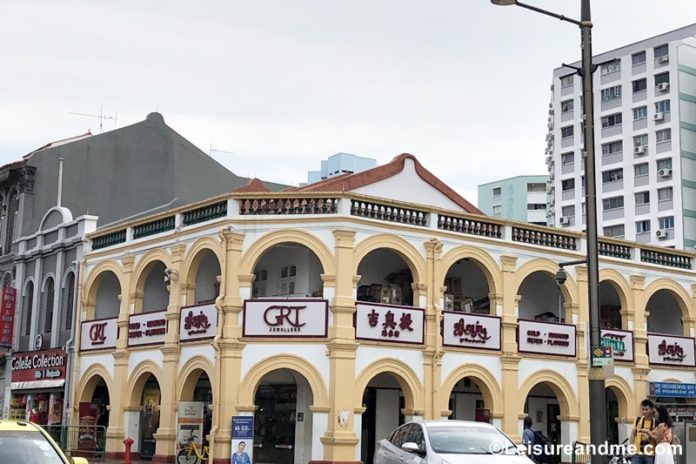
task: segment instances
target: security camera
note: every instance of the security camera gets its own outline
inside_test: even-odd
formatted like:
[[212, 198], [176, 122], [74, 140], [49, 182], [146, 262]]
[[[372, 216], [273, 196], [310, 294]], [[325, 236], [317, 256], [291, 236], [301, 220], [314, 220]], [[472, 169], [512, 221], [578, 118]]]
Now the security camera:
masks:
[[561, 268], [556, 272], [555, 277], [556, 282], [560, 285], [563, 285], [567, 279], [567, 275], [566, 271], [562, 268]]

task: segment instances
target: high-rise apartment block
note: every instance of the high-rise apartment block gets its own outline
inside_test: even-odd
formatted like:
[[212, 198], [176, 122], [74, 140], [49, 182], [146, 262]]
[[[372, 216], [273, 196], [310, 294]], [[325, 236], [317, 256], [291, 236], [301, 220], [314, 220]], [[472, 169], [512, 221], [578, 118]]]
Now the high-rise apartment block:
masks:
[[533, 175], [529, 176], [518, 176], [478, 185], [478, 207], [484, 214], [514, 220], [542, 225], [546, 225], [547, 199], [546, 195], [548, 176], [544, 175]]
[[[685, 27], [595, 56], [594, 91], [598, 234], [672, 247], [690, 249], [696, 245], [696, 24]], [[585, 226], [583, 136], [581, 79], [572, 68], [563, 66], [554, 70], [552, 89], [553, 94], [549, 111], [546, 159], [549, 171], [549, 193], [548, 224], [554, 226], [582, 230]]]

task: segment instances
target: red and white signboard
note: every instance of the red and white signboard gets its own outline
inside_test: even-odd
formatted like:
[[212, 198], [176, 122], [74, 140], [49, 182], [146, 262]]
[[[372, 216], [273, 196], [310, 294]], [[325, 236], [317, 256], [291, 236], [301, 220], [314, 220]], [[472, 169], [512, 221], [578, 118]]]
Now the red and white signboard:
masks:
[[518, 320], [518, 350], [521, 352], [536, 353], [548, 355], [576, 357], [576, 329], [575, 325], [523, 320]]
[[424, 309], [415, 307], [405, 306], [384, 305], [372, 303], [358, 302], [356, 306], [355, 323], [356, 339], [372, 340], [403, 343], [422, 344], [424, 340]]
[[[601, 329], [601, 338], [610, 340], [613, 342], [608, 343], [612, 348], [613, 358], [618, 361], [634, 361], [634, 341], [632, 332], [612, 329]], [[622, 345], [624, 350], [617, 349], [616, 345]]]
[[205, 339], [214, 337], [217, 329], [217, 309], [213, 303], [208, 305], [186, 307], [182, 308], [180, 319], [180, 340], [184, 341]]
[[243, 327], [243, 337], [275, 337], [279, 338], [298, 337], [326, 337], [328, 329], [328, 301], [316, 299], [262, 299], [258, 300], [246, 300], [244, 304]]
[[118, 329], [117, 318], [105, 319], [81, 322], [81, 338], [80, 347], [81, 351], [85, 351], [108, 348], [115, 348], [118, 337]]
[[443, 344], [447, 346], [496, 350], [501, 350], [501, 321], [499, 317], [457, 312], [443, 312]]
[[656, 334], [648, 334], [648, 355], [650, 364], [692, 367], [696, 366], [695, 346], [693, 338], [682, 337], [670, 335]]
[[14, 322], [16, 303], [16, 289], [7, 287], [2, 289], [2, 305], [0, 309], [0, 347], [12, 347]]
[[12, 372], [11, 389], [26, 389], [62, 387], [64, 385], [66, 376], [67, 354], [62, 350], [58, 349], [42, 351], [17, 353], [13, 355], [11, 363]]
[[158, 312], [130, 315], [128, 327], [128, 345], [133, 346], [153, 344], [159, 344], [164, 342], [167, 329], [166, 311], [160, 311]]

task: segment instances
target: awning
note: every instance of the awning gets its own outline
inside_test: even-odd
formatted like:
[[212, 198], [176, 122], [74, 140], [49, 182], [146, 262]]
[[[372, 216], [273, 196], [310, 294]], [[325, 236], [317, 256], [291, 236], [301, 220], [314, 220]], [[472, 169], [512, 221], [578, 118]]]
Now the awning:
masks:
[[11, 389], [15, 390], [36, 389], [41, 389], [56, 388], [63, 387], [65, 383], [65, 379], [49, 379], [45, 380], [41, 380], [18, 382], [11, 382]]

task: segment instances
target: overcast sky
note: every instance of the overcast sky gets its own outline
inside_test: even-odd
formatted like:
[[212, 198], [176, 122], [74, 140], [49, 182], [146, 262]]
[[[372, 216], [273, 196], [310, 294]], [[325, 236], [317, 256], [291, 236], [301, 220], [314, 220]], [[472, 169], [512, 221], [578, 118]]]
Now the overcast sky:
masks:
[[[495, 7], [487, 0], [371, 0], [79, 1], [0, 1], [0, 164], [15, 159], [48, 142], [85, 132], [99, 133], [99, 119], [68, 114], [72, 112], [117, 116], [118, 128], [141, 121], [149, 112], [160, 111], [168, 125], [205, 151], [236, 173], [295, 185], [306, 180], [306, 171], [319, 169], [320, 160], [340, 151], [373, 157], [383, 164], [404, 151], [414, 154], [427, 168], [474, 203], [478, 184], [521, 174], [545, 174], [544, 151], [552, 68], [580, 59], [580, 33], [578, 27], [516, 7]], [[593, 47], [595, 54], [696, 22], [696, 3], [692, 0], [594, 0], [593, 5]], [[579, 0], [527, 0], [531, 4], [579, 19]], [[104, 131], [115, 128], [114, 120], [104, 120]]]

